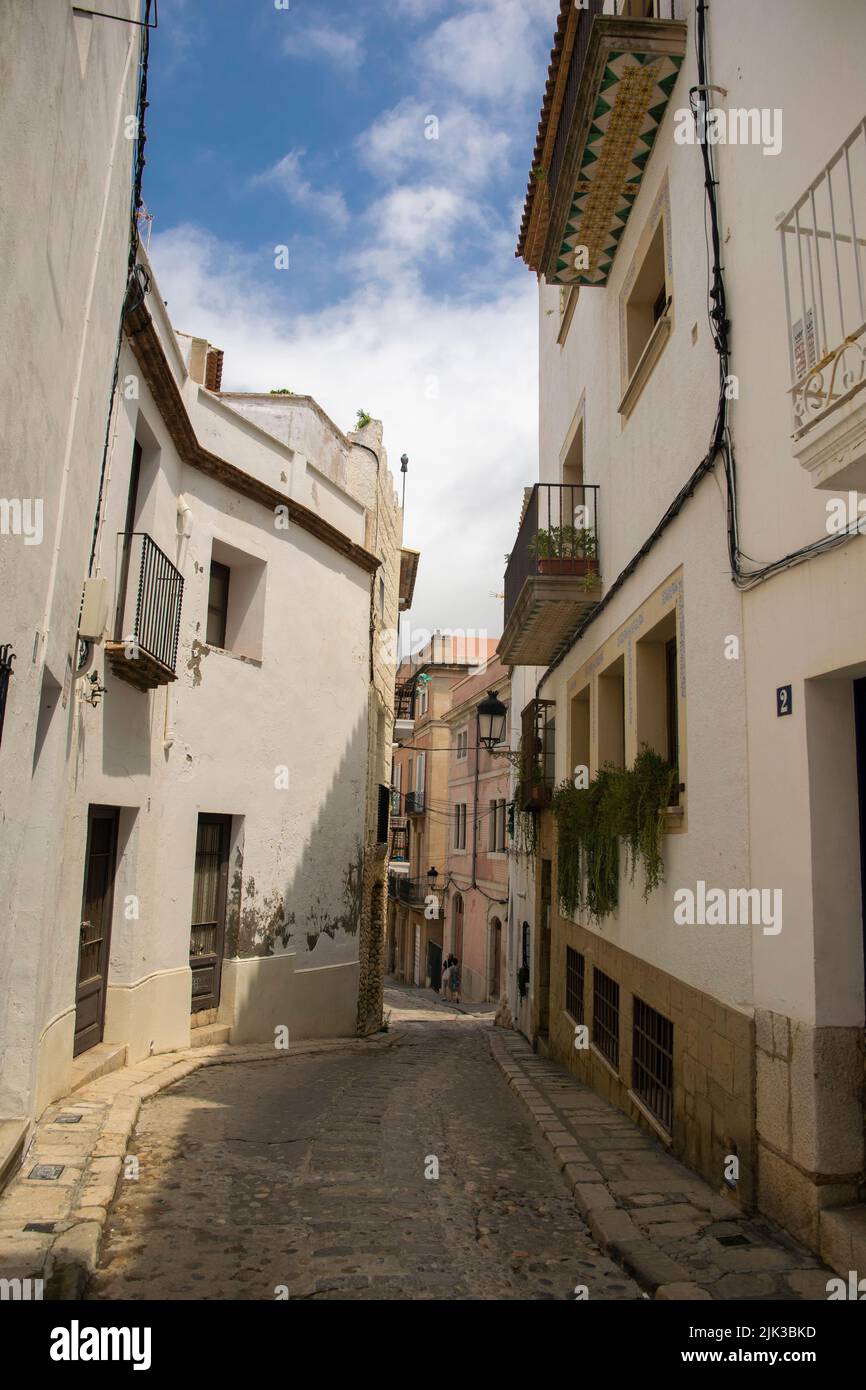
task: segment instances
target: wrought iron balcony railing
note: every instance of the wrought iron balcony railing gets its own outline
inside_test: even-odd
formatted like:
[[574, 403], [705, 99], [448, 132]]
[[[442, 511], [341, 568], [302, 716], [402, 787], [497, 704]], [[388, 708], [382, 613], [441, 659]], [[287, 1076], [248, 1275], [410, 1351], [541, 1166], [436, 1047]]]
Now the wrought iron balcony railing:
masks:
[[794, 431], [797, 438], [866, 388], [866, 152], [866, 120], [861, 121], [779, 224], [782, 246]]
[[419, 907], [425, 907], [427, 897], [431, 894], [431, 888], [427, 879], [412, 879], [389, 872], [389, 895], [394, 899], [410, 906]]
[[424, 791], [415, 790], [407, 793], [405, 799], [405, 810], [407, 815], [419, 815], [424, 813]]
[[555, 701], [533, 699], [522, 712], [521, 737], [517, 799], [518, 808], [523, 811], [540, 811], [551, 804], [555, 780]]
[[506, 570], [504, 621], [506, 627], [527, 580], [534, 576], [569, 576], [582, 580], [589, 589], [598, 573], [598, 486], [581, 484], [539, 484], [533, 487]]
[[176, 665], [184, 581], [180, 572], [147, 533], [137, 532], [123, 535], [114, 642], [106, 643], [106, 652], [115, 675], [143, 691], [176, 680]]
[[412, 721], [415, 717], [415, 686], [413, 682], [397, 686], [395, 696], [395, 720], [402, 721]]

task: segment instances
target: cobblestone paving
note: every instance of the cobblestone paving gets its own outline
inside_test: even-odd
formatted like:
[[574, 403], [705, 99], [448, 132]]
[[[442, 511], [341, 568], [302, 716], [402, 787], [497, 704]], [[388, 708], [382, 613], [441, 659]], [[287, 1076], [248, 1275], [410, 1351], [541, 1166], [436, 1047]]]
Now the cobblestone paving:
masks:
[[[129, 1151], [139, 1157], [139, 1181], [124, 1181], [109, 1220], [100, 1267], [88, 1293], [92, 1299], [274, 1299], [281, 1285], [292, 1299], [574, 1299], [577, 1286], [586, 1285], [591, 1299], [629, 1300], [643, 1297], [637, 1285], [594, 1244], [552, 1153], [493, 1061], [488, 1044], [490, 1018], [458, 1014], [420, 996], [388, 991], [400, 1040], [385, 1052], [302, 1056], [284, 1066], [265, 1063], [232, 1064], [195, 1073], [144, 1105]], [[424, 1177], [431, 1156], [439, 1160], [439, 1180]]]
[[736, 1205], [662, 1148], [655, 1138], [553, 1061], [536, 1056], [520, 1033], [495, 1030], [490, 1039], [494, 1054], [563, 1166], [565, 1176], [596, 1240], [658, 1298], [767, 1301], [826, 1300], [829, 1271], [815, 1256], [766, 1219], [745, 1217]]

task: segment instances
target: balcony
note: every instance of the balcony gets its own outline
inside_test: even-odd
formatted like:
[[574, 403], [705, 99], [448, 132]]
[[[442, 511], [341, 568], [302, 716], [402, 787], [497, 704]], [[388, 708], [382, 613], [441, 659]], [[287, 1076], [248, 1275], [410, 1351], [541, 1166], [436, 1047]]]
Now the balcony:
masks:
[[577, 626], [598, 603], [601, 593], [598, 552], [598, 487], [581, 484], [536, 484], [531, 490], [505, 575], [504, 631], [498, 650], [501, 661], [508, 665], [547, 665], [557, 656]]
[[866, 123], [862, 120], [780, 223], [789, 351], [794, 452], [801, 465], [812, 474], [815, 487], [866, 492], [866, 270], [863, 253], [866, 240]]
[[414, 731], [415, 719], [415, 685], [413, 681], [396, 686], [395, 697], [395, 712], [394, 739], [397, 743], [411, 738]]
[[411, 879], [390, 871], [389, 876], [388, 892], [391, 898], [412, 908], [421, 909], [425, 908], [427, 898], [431, 892], [430, 884], [426, 878], [420, 879]]
[[573, 0], [557, 31], [517, 253], [550, 284], [603, 286], [607, 281], [685, 54], [687, 25], [674, 17], [676, 0]]
[[519, 779], [516, 795], [518, 809], [525, 812], [543, 810], [551, 804], [555, 782], [555, 701], [535, 699], [522, 710], [519, 768]]
[[181, 574], [147, 533], [123, 534], [114, 640], [105, 643], [106, 656], [114, 675], [142, 692], [176, 681], [176, 664], [184, 581]]
[[423, 791], [416, 790], [407, 793], [405, 799], [405, 812], [407, 816], [420, 815], [424, 813], [424, 795]]

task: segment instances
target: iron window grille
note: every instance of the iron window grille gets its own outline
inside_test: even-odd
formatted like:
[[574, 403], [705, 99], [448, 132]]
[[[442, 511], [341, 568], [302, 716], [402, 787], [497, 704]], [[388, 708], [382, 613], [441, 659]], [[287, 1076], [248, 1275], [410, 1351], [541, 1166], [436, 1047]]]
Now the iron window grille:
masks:
[[634, 996], [633, 1035], [633, 1071], [632, 1090], [669, 1133], [672, 1127], [673, 1089], [673, 1023], [638, 998]]
[[585, 1021], [584, 990], [585, 986], [585, 956], [568, 946], [566, 952], [566, 998], [565, 1003], [566, 1011], [576, 1024], [582, 1025]]
[[619, 1036], [619, 1003], [620, 989], [618, 983], [594, 966], [593, 973], [593, 1007], [592, 1040], [594, 1045], [615, 1070], [619, 1070], [619, 1053], [620, 1049]]

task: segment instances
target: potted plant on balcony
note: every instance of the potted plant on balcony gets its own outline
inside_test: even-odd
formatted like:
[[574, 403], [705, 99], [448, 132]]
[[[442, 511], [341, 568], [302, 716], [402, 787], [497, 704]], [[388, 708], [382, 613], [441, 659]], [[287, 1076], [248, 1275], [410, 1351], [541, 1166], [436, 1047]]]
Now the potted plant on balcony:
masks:
[[580, 528], [570, 525], [538, 529], [530, 541], [529, 552], [537, 560], [537, 573], [546, 575], [588, 576], [591, 580], [597, 573], [597, 538], [594, 530], [584, 527]]

